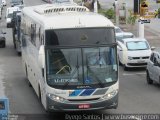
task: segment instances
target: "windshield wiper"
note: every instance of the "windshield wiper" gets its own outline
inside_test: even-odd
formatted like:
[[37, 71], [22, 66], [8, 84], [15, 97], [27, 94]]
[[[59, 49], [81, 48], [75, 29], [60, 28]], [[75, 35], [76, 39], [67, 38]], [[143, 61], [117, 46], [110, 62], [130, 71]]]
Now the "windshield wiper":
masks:
[[87, 59], [87, 55], [86, 57], [86, 61], [87, 71], [87, 79], [88, 77], [88, 68], [92, 74], [96, 79], [98, 82], [100, 87], [104, 87], [104, 86], [101, 80], [99, 80], [97, 76], [90, 70]]
[[[74, 70], [73, 73], [73, 77], [70, 78], [70, 80], [74, 77], [74, 73], [76, 73], [76, 71], [77, 69], [78, 77], [78, 81], [79, 79], [79, 69], [78, 58], [78, 54], [77, 56], [77, 60], [76, 70]], [[63, 86], [63, 88], [67, 87], [69, 84], [71, 82], [69, 80], [65, 82]], [[75, 71], [75, 72], [74, 72], [74, 71]]]
[[99, 61], [98, 61], [100, 68], [102, 64], [101, 61], [101, 56], [100, 47], [99, 50]]
[[88, 65], [87, 67], [87, 71], [89, 69], [92, 74], [92, 76], [94, 76], [99, 85], [99, 86], [103, 88], [104, 86], [101, 80], [99, 80], [99, 78], [94, 74], [96, 73], [93, 73], [90, 69]]

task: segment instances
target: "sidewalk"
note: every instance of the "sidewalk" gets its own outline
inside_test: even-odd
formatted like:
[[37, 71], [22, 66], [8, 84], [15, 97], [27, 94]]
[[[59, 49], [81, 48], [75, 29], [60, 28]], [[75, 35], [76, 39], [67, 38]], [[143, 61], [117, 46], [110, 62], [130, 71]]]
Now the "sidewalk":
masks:
[[[144, 38], [146, 38], [150, 44], [150, 46], [160, 47], [160, 19], [154, 18], [156, 19], [151, 19], [151, 23], [146, 23], [144, 27]], [[138, 37], [138, 24], [136, 23], [135, 25], [131, 26], [132, 25], [121, 24], [119, 25], [124, 31], [131, 32], [137, 37]]]

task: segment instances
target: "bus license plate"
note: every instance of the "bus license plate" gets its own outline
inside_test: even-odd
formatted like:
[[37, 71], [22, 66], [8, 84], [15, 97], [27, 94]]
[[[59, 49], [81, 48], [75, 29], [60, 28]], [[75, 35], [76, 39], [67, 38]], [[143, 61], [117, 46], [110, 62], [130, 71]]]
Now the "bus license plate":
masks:
[[81, 104], [77, 107], [80, 109], [86, 109], [90, 108], [90, 104]]

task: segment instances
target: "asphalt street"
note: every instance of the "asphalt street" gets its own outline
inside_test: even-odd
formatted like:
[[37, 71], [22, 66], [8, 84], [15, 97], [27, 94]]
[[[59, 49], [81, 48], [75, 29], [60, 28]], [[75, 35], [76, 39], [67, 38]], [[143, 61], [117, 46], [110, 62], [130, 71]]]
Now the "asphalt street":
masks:
[[[6, 48], [0, 48], [0, 98], [5, 96], [9, 98], [10, 102], [10, 112], [11, 116], [19, 119], [24, 120], [28, 118], [27, 120], [52, 120], [50, 119], [59, 120], [69, 120], [69, 116], [74, 115], [82, 116], [87, 115], [93, 115], [98, 113], [98, 115], [109, 114], [117, 114], [115, 113], [122, 114], [153, 114], [160, 113], [160, 85], [155, 83], [152, 85], [148, 85], [146, 81], [146, 76], [145, 69], [131, 69], [128, 71], [123, 70], [122, 66], [120, 66], [119, 71], [120, 92], [119, 95], [119, 104], [118, 109], [90, 112], [73, 112], [61, 113], [50, 115], [45, 112], [36, 95], [32, 87], [29, 86], [26, 80], [24, 72], [22, 66], [21, 57], [19, 57], [14, 49], [13, 45], [11, 29], [7, 29], [4, 17], [5, 9], [3, 12], [3, 18], [0, 22], [1, 22], [1, 29], [7, 32], [6, 37]], [[26, 6], [32, 5], [43, 4], [44, 2], [40, 0], [26, 0], [25, 3]], [[155, 43], [151, 43], [154, 45], [160, 44], [160, 40]], [[19, 115], [17, 116], [12, 116], [14, 115]], [[75, 118], [71, 120], [76, 120]], [[110, 1], [112, 0], [107, 0]]]

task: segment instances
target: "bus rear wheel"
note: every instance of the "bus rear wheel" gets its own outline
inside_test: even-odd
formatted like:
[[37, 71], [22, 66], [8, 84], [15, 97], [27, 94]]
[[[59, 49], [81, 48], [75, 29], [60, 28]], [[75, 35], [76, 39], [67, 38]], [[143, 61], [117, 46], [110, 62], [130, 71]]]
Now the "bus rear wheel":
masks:
[[18, 56], [21, 56], [21, 52], [17, 52]]
[[126, 67], [125, 63], [123, 66], [124, 71], [128, 71], [128, 67]]
[[27, 82], [30, 88], [31, 87], [32, 87], [31, 83], [29, 82], [28, 75], [27, 66], [25, 65], [26, 78]]
[[42, 97], [41, 93], [40, 84], [38, 88], [38, 93], [39, 95], [38, 96], [41, 103], [42, 101]]

